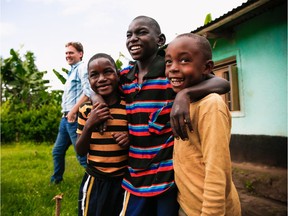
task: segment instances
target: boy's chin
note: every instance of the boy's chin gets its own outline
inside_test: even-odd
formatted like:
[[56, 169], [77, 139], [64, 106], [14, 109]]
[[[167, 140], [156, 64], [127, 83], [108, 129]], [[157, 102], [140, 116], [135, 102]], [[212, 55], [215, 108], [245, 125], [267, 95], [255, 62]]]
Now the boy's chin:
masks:
[[141, 61], [143, 58], [142, 53], [131, 53], [130, 51], [130, 55], [134, 61]]
[[173, 91], [176, 93], [180, 92], [180, 91], [183, 89], [179, 88], [172, 87]]

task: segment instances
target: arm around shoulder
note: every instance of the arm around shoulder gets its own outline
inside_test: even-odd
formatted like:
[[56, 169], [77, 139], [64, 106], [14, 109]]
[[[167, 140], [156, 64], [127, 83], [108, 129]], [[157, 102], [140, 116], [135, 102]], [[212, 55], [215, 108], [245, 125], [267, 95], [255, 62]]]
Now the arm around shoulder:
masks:
[[185, 94], [186, 93], [190, 97], [192, 101], [197, 99], [202, 98], [206, 96], [211, 93], [225, 94], [226, 93], [230, 91], [230, 83], [226, 79], [219, 77], [216, 76], [212, 74], [210, 74], [205, 81], [191, 87], [184, 89], [186, 91], [182, 92]]
[[171, 121], [171, 125], [173, 133], [176, 138], [179, 137], [182, 139], [187, 139], [188, 137], [185, 124], [186, 124], [191, 132], [193, 129], [190, 120], [190, 115], [189, 108], [190, 100], [197, 100], [206, 96], [211, 93], [215, 93], [222, 94], [226, 93], [230, 91], [230, 83], [226, 80], [222, 78], [216, 76], [212, 74], [208, 75], [208, 79], [196, 85], [184, 89], [177, 93], [170, 115]]

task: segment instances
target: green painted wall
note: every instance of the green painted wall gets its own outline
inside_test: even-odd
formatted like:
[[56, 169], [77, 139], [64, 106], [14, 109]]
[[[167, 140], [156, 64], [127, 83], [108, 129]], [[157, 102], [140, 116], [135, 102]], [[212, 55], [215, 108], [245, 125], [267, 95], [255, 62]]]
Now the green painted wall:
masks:
[[216, 61], [235, 55], [237, 60], [239, 82], [240, 94], [241, 112], [232, 113], [233, 119], [232, 134], [249, 134], [262, 135], [287, 136], [287, 16], [286, 18], [287, 8], [282, 6], [274, 8], [235, 27], [235, 32], [232, 39], [228, 40], [224, 39], [218, 39], [217, 42], [211, 41], [213, 47], [213, 60]]

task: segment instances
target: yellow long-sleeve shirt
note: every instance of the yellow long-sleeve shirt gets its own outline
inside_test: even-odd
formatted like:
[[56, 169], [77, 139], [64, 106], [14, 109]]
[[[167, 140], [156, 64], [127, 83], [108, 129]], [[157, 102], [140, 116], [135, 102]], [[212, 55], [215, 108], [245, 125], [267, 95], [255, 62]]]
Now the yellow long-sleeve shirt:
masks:
[[189, 216], [204, 216], [208, 215], [219, 216], [223, 215], [230, 216], [241, 216], [241, 210], [239, 197], [232, 179], [230, 152], [229, 148], [231, 128], [231, 115], [226, 105], [222, 99], [218, 94], [211, 94], [196, 102], [190, 104], [191, 119], [194, 132], [189, 132], [189, 141], [177, 140], [175, 138], [173, 161], [174, 159], [175, 181], [179, 190], [178, 197], [178, 201], [183, 211]]

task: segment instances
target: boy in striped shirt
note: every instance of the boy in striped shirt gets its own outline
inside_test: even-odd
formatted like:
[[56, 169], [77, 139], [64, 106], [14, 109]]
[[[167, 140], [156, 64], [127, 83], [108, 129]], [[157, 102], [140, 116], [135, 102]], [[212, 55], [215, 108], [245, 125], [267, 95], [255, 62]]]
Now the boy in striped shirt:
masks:
[[[165, 62], [163, 56], [159, 55], [159, 48], [165, 44], [166, 40], [165, 35], [161, 33], [160, 25], [154, 19], [144, 16], [139, 16], [134, 19], [129, 26], [127, 33], [126, 46], [133, 59], [136, 60], [135, 64], [129, 66], [120, 72], [120, 83], [125, 97], [130, 140], [128, 170], [124, 177], [122, 186], [126, 189], [123, 207], [121, 214], [127, 216], [133, 215], [142, 216], [171, 216], [178, 215], [177, 190], [174, 179], [173, 161], [172, 160], [174, 139], [170, 123], [170, 114], [175, 94], [172, 89], [169, 81], [165, 75]], [[208, 85], [210, 88], [199, 88], [194, 97], [197, 98], [205, 94], [209, 93], [215, 89]], [[226, 85], [226, 81], [221, 80], [215, 84], [222, 90], [221, 86]], [[200, 92], [199, 89], [205, 89]]]
[[[87, 168], [80, 187], [78, 206], [78, 216], [88, 215], [99, 216], [107, 215], [112, 216], [118, 216], [122, 208], [124, 192], [124, 190], [121, 186], [123, 176], [127, 168], [128, 152], [128, 132], [126, 115], [125, 102], [119, 93], [118, 75], [115, 62], [108, 54], [100, 53], [93, 56], [88, 63], [88, 75], [91, 88], [97, 94], [103, 97], [105, 103], [96, 102], [92, 106], [92, 102], [87, 102], [79, 108], [78, 127], [77, 131], [78, 135], [76, 146], [76, 150], [79, 155], [87, 155]], [[99, 125], [105, 121], [107, 122], [107, 130], [102, 134], [98, 129]]]

